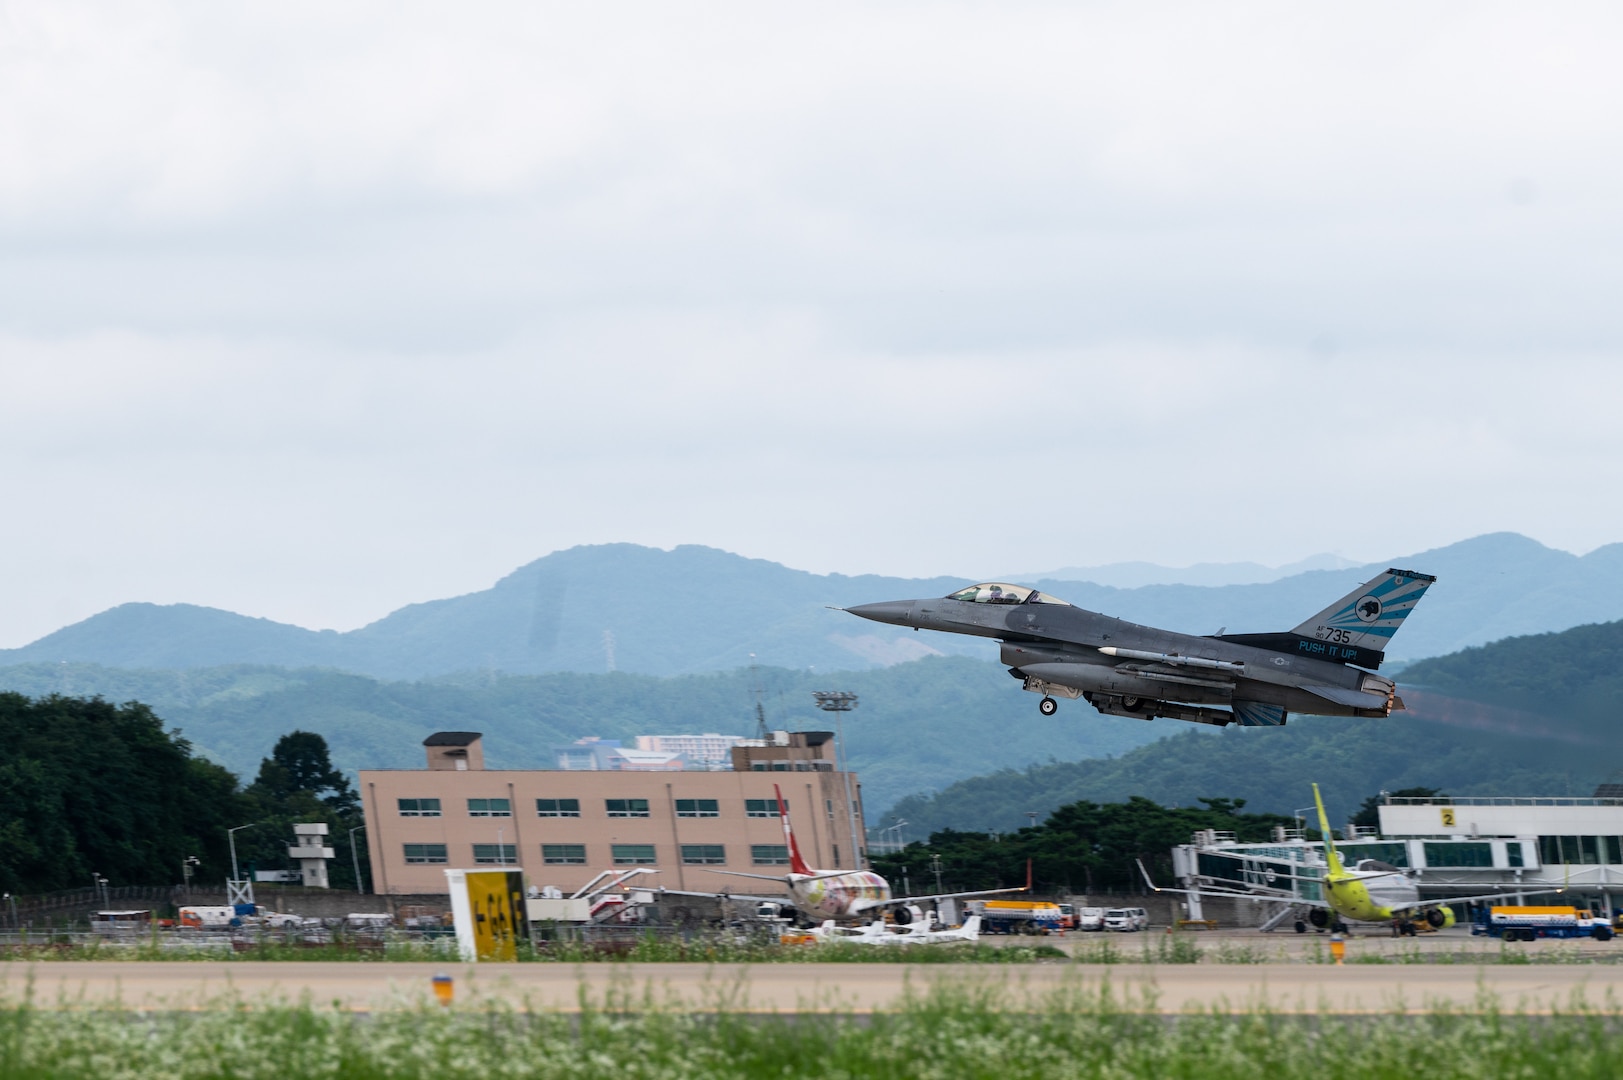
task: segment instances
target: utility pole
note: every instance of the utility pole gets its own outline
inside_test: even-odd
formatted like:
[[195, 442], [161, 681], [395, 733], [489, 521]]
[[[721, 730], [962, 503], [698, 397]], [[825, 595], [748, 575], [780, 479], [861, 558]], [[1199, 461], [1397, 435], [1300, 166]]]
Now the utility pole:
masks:
[[942, 872], [940, 856], [936, 853], [931, 853], [931, 858], [932, 870], [935, 876], [937, 893], [941, 893], [944, 891], [942, 883]]
[[843, 735], [843, 715], [856, 707], [859, 697], [854, 693], [842, 691], [814, 691], [814, 697], [819, 708], [826, 712], [834, 713], [836, 718], [836, 740], [837, 764], [844, 778], [846, 811], [850, 827], [852, 863], [856, 869], [863, 869], [862, 849], [857, 832], [855, 805]]
[[364, 824], [349, 830], [349, 839], [356, 882], [356, 893], [364, 893], [358, 860], [358, 855], [355, 843], [355, 833], [367, 829]]

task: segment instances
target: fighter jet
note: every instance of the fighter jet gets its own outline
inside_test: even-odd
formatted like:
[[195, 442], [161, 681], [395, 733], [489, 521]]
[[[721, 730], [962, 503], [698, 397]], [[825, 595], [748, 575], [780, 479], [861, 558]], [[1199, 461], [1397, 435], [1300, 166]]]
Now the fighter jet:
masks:
[[973, 585], [942, 598], [874, 603], [844, 609], [868, 620], [1000, 640], [1002, 660], [1027, 691], [1041, 694], [1040, 712], [1053, 716], [1061, 698], [1085, 700], [1101, 713], [1149, 720], [1160, 717], [1214, 725], [1282, 726], [1290, 713], [1384, 717], [1404, 707], [1391, 680], [1376, 674], [1391, 638], [1436, 578], [1405, 570], [1391, 569], [1287, 632], [1196, 636], [1139, 625], [1082, 609], [1030, 588], [998, 582]]

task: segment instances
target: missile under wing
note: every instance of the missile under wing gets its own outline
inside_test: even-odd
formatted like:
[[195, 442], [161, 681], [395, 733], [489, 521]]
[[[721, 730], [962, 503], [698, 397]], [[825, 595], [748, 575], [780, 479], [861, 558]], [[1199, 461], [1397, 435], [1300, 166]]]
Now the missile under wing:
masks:
[[1058, 711], [1058, 698], [1083, 698], [1104, 714], [1151, 719], [1157, 716], [1215, 725], [1280, 726], [1291, 712], [1325, 715], [1386, 716], [1403, 706], [1393, 682], [1377, 673], [1391, 639], [1436, 578], [1416, 572], [1391, 568], [1292, 629], [1275, 633], [1194, 636], [1136, 624], [1084, 610], [1031, 588], [1005, 583], [978, 583], [941, 598], [876, 603], [847, 608], [853, 614], [879, 622], [990, 638], [1001, 642], [1001, 659], [1026, 690], [1042, 694], [1041, 709], [1046, 716]]

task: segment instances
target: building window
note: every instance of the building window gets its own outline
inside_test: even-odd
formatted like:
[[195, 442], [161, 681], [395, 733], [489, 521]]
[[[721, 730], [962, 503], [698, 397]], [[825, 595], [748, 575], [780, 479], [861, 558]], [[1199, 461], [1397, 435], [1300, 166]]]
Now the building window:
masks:
[[834, 821], [834, 810], [833, 801], [830, 799], [825, 799], [827, 816], [830, 821]]
[[752, 864], [757, 865], [788, 865], [790, 861], [787, 845], [751, 845]]
[[517, 856], [516, 845], [510, 844], [473, 844], [473, 851], [475, 864], [516, 865], [518, 861]]
[[475, 799], [467, 799], [469, 817], [512, 817], [510, 801], [505, 798]]
[[418, 798], [414, 799], [402, 798], [397, 800], [399, 815], [405, 817], [441, 817], [441, 801], [436, 798]]
[[654, 845], [632, 844], [616, 844], [611, 847], [612, 860], [615, 865], [629, 865], [652, 864], [656, 862]]
[[536, 799], [536, 809], [538, 817], [581, 817], [579, 799]]
[[1444, 842], [1440, 843], [1426, 842], [1423, 847], [1428, 868], [1491, 868], [1493, 864], [1491, 845], [1485, 842]]
[[724, 845], [711, 844], [681, 845], [681, 859], [684, 864], [693, 865], [724, 865], [726, 861]]
[[675, 799], [676, 813], [678, 817], [703, 818], [719, 817], [719, 801], [714, 799]]
[[1524, 864], [1523, 844], [1518, 840], [1511, 840], [1506, 843], [1507, 863], [1510, 868], [1521, 868]]
[[447, 848], [446, 844], [413, 844], [409, 843], [404, 845], [405, 864], [444, 864], [448, 862]]
[[648, 799], [605, 799], [607, 816], [613, 818], [650, 817], [649, 803]]
[[[746, 799], [746, 816], [757, 818], [770, 818], [779, 816], [779, 808], [776, 799]], [[787, 798], [784, 802], [784, 808], [788, 809], [788, 801]]]
[[587, 862], [585, 845], [579, 844], [542, 844], [543, 863], [549, 865], [583, 865]]

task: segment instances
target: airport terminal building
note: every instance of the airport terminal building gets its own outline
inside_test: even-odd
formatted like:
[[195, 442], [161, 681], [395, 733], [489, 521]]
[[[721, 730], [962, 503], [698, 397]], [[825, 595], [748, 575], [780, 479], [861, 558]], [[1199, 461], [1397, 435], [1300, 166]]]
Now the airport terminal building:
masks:
[[788, 873], [788, 856], [773, 788], [781, 786], [804, 858], [818, 868], [853, 869], [867, 865], [859, 782], [843, 772], [837, 771], [832, 732], [778, 732], [731, 748], [731, 770], [601, 771], [485, 769], [480, 733], [439, 732], [425, 740], [426, 768], [415, 770], [367, 770], [359, 774], [368, 834], [373, 892], [389, 894], [433, 894], [447, 891], [444, 869], [522, 868], [531, 884], [572, 892], [604, 871], [639, 866], [659, 871], [653, 883], [670, 889], [776, 895], [784, 890], [770, 881], [753, 881], [716, 872], [724, 870], [771, 875]]
[[[1514, 894], [1526, 902], [1586, 906], [1610, 914], [1623, 907], [1623, 790], [1602, 789], [1595, 797], [1386, 797], [1380, 808], [1378, 834], [1349, 827], [1337, 849], [1349, 866], [1368, 858], [1409, 872], [1425, 898], [1445, 902], [1451, 897], [1499, 892]], [[1262, 896], [1319, 898], [1319, 887], [1310, 880], [1321, 876], [1324, 863], [1322, 844], [1304, 840], [1300, 831], [1280, 830], [1273, 843], [1239, 844], [1228, 833], [1196, 833], [1193, 843], [1173, 849], [1174, 873], [1188, 887], [1246, 890]]]

